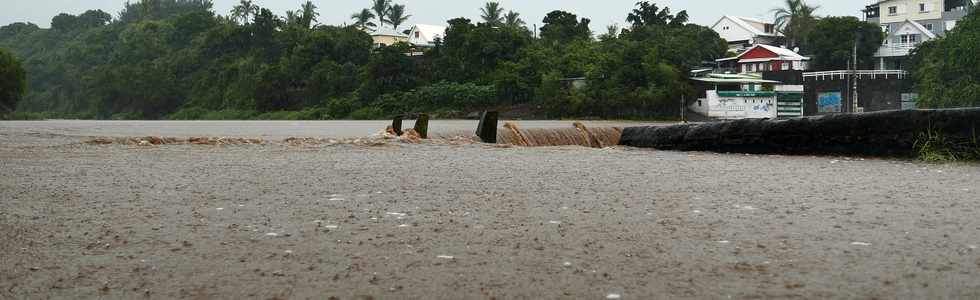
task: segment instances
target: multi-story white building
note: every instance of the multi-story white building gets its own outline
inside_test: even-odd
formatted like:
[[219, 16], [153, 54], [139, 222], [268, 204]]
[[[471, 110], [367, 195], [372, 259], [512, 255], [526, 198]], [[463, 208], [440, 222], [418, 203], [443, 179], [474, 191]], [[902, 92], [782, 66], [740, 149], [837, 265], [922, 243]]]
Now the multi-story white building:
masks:
[[966, 15], [968, 2], [977, 0], [875, 0], [865, 8], [866, 20], [871, 23], [879, 24], [886, 36], [882, 46], [874, 56], [878, 61], [875, 66], [879, 69], [904, 69], [904, 64], [911, 50], [921, 43], [939, 37], [944, 36], [946, 32], [953, 29], [958, 21]]
[[733, 16], [724, 16], [710, 27], [718, 33], [720, 37], [726, 40], [729, 44], [729, 50], [736, 53], [740, 53], [759, 44], [778, 46], [782, 42], [783, 36], [778, 33], [774, 24], [756, 19]]

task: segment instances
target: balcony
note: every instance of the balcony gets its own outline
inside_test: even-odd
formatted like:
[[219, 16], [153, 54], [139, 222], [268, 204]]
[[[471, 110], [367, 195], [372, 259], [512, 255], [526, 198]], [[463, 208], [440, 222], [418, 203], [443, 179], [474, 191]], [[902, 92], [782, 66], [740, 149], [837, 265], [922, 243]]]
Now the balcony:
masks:
[[877, 52], [875, 53], [874, 57], [899, 57], [908, 56], [911, 51], [919, 44], [917, 43], [889, 43], [881, 46]]

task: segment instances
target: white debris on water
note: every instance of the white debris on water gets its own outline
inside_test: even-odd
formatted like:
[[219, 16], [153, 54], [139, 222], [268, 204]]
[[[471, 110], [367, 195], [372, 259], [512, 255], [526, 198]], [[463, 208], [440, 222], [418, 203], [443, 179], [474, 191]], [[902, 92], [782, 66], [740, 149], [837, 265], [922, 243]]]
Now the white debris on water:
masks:
[[606, 299], [620, 299], [623, 297], [619, 294], [613, 293], [611, 293], [606, 296]]
[[560, 224], [562, 223], [559, 221], [550, 221], [547, 223], [552, 224], [557, 224], [555, 225]]
[[852, 242], [851, 245], [858, 246], [869, 246], [873, 245], [871, 243], [859, 242]]
[[565, 261], [567, 262], [563, 262], [562, 266], [567, 267], [571, 267], [572, 265], [572, 263], [570, 262]]
[[730, 243], [730, 241], [724, 240], [720, 241], [717, 242], [721, 244], [726, 244]]
[[830, 163], [832, 164], [836, 164], [840, 162], [839, 160], [831, 160]]
[[328, 201], [344, 201], [344, 199], [343, 198], [333, 197], [331, 198], [329, 198]]
[[381, 194], [385, 193], [381, 191], [377, 191], [377, 192], [374, 193], [376, 194]]
[[276, 237], [280, 234], [274, 232], [270, 232], [265, 234], [267, 235], [265, 236]]
[[323, 227], [327, 229], [336, 229], [340, 227], [337, 225], [324, 225]]
[[221, 207], [217, 207], [219, 208], [216, 208], [216, 210], [221, 211], [225, 209], [226, 208]]
[[397, 219], [401, 219], [407, 216], [408, 215], [404, 213], [392, 212], [388, 212], [387, 215], [396, 217]]
[[289, 255], [293, 254], [293, 251], [291, 250], [285, 250], [284, 253], [285, 254], [288, 256]]
[[567, 210], [570, 208], [566, 206], [563, 206], [559, 208], [562, 210]]
[[971, 249], [975, 250], [979, 248], [978, 247], [977, 245], [968, 245], [968, 248]]
[[703, 212], [699, 210], [694, 210], [693, 213], [696, 214], [700, 214]]
[[410, 226], [412, 225], [406, 224], [400, 224], [402, 225], [398, 225], [397, 227], [402, 228], [412, 227]]
[[453, 256], [444, 255], [441, 255], [437, 256], [437, 258], [444, 259], [455, 259], [455, 257]]

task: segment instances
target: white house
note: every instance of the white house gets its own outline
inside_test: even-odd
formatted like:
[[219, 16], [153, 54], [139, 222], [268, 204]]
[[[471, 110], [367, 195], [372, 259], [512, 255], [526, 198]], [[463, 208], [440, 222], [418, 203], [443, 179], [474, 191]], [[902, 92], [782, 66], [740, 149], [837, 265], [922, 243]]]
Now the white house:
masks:
[[386, 28], [384, 29], [379, 29], [372, 32], [370, 34], [373, 40], [375, 47], [383, 47], [392, 45], [403, 42], [408, 42], [408, 36], [404, 34], [391, 29]]
[[758, 44], [776, 45], [782, 40], [782, 35], [777, 32], [774, 24], [755, 19], [742, 17], [730, 16], [723, 16], [720, 20], [715, 23], [711, 28], [729, 43], [729, 49], [735, 52], [741, 52], [748, 48]]
[[437, 39], [444, 39], [447, 27], [434, 25], [416, 24], [411, 29], [408, 38], [409, 43], [421, 47], [430, 47], [434, 46]]
[[864, 10], [867, 22], [879, 25], [886, 36], [882, 46], [874, 56], [878, 60], [876, 69], [903, 69], [905, 60], [911, 50], [921, 43], [939, 37], [944, 36], [946, 32], [953, 29], [959, 20], [967, 14], [966, 1], [924, 0], [874, 0]]

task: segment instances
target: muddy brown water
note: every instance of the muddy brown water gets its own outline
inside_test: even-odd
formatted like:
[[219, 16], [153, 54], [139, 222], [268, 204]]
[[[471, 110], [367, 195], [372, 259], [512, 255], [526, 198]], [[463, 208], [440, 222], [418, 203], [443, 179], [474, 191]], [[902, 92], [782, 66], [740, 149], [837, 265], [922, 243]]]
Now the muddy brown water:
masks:
[[[479, 144], [445, 145], [410, 144], [303, 146], [276, 144], [219, 146], [199, 145], [136, 146], [78, 144], [89, 136], [204, 135], [279, 138], [286, 136], [337, 136], [336, 123], [291, 126], [289, 122], [168, 123], [164, 122], [0, 122], [0, 287], [0, 299], [396, 299], [608, 299], [755, 299], [980, 299], [980, 202], [977, 197], [980, 166], [973, 164], [935, 164], [889, 159], [670, 152], [626, 148], [546, 147], [538, 148], [504, 147]], [[387, 122], [360, 123], [345, 130], [352, 135], [375, 131]]]
[[[29, 132], [39, 134], [91, 137], [124, 137], [153, 136], [190, 137], [199, 136], [260, 138], [268, 140], [280, 140], [293, 137], [332, 138], [349, 138], [369, 136], [384, 130], [392, 122], [388, 121], [91, 121], [69, 120], [53, 120], [49, 121], [0, 121], [0, 132], [7, 131]], [[435, 135], [442, 133], [474, 133], [479, 122], [468, 120], [434, 120], [429, 123], [430, 127], [429, 132]], [[573, 128], [573, 121], [507, 121], [501, 120], [500, 127], [506, 122], [512, 122], [524, 129], [549, 128]], [[584, 124], [590, 128], [639, 126], [670, 123], [613, 121], [585, 121]], [[411, 128], [414, 124], [414, 120], [406, 120], [403, 124], [403, 128]]]

